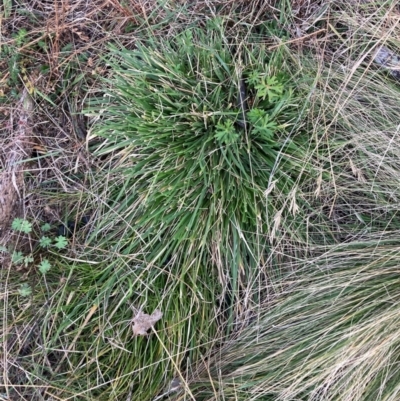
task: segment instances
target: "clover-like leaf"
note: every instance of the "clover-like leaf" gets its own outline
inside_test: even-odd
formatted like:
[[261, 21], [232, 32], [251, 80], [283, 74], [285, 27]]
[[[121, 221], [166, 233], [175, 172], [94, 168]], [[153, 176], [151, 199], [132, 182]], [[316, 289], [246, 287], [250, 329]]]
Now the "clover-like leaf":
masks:
[[277, 77], [273, 76], [266, 78], [266, 81], [265, 78], [258, 84], [254, 86], [257, 91], [257, 96], [264, 100], [267, 98], [269, 102], [273, 102], [275, 100], [280, 98], [283, 94], [284, 87], [282, 83], [278, 81]]
[[11, 228], [16, 231], [19, 231], [21, 227], [23, 220], [24, 219], [19, 218], [15, 218], [12, 223]]
[[18, 290], [20, 296], [25, 297], [30, 296], [32, 292], [32, 288], [26, 283], [23, 283]]
[[39, 265], [39, 271], [44, 275], [52, 268], [51, 264], [47, 259], [43, 259], [41, 263]]
[[14, 251], [11, 256], [12, 263], [15, 264], [22, 264], [24, 260], [24, 256], [21, 251]]
[[46, 223], [41, 226], [41, 230], [42, 232], [46, 232], [50, 231], [51, 227], [52, 226], [48, 223]]
[[54, 246], [59, 250], [64, 249], [67, 247], [68, 243], [68, 241], [66, 237], [64, 236], [59, 236], [55, 238], [55, 242]]
[[12, 224], [11, 228], [15, 231], [19, 231], [24, 233], [27, 234], [31, 232], [32, 230], [32, 224], [28, 221], [24, 219], [19, 218], [15, 218], [12, 223]]
[[274, 134], [278, 127], [277, 123], [274, 121], [272, 121], [270, 115], [266, 111], [258, 109], [253, 109], [248, 113], [250, 121], [253, 125], [253, 129], [252, 131], [253, 135], [257, 135], [257, 134], [267, 141], [273, 139]]
[[253, 70], [249, 75], [246, 81], [248, 84], [253, 86], [257, 85], [260, 81], [260, 75], [259, 71]]
[[25, 266], [26, 267], [35, 260], [34, 259], [30, 254], [29, 256], [25, 256], [23, 259], [23, 262]]
[[234, 122], [232, 120], [228, 120], [222, 123], [218, 123], [216, 127], [216, 132], [214, 136], [214, 138], [223, 143], [227, 145], [231, 144], [237, 141], [239, 135], [238, 135], [234, 126]]
[[260, 120], [264, 119], [266, 117], [267, 113], [266, 111], [258, 108], [254, 108], [248, 112], [248, 116], [251, 123], [254, 125], [258, 124]]
[[52, 242], [51, 238], [44, 236], [42, 236], [39, 241], [39, 243], [42, 248], [46, 248], [50, 246]]

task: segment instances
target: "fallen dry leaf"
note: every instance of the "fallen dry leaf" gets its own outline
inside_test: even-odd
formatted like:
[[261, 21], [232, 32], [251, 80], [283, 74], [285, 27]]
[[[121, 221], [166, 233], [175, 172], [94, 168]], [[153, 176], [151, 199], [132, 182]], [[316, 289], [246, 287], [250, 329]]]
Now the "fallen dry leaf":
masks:
[[134, 335], [138, 335], [147, 336], [148, 330], [152, 328], [156, 322], [162, 318], [163, 314], [160, 310], [156, 309], [151, 316], [140, 311], [139, 311], [133, 319], [134, 324], [132, 328]]

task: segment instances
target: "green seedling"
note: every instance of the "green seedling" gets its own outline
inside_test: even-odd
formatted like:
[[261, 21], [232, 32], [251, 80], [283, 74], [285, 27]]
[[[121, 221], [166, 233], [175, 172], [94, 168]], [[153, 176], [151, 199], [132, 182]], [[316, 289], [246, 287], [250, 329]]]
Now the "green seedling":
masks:
[[[53, 247], [59, 251], [66, 248], [68, 245], [67, 237], [60, 235], [54, 238], [44, 235], [42, 235], [39, 240], [39, 246], [44, 249], [49, 249]], [[23, 265], [26, 267], [34, 262], [34, 254], [32, 253], [25, 255], [20, 251], [15, 251], [11, 253], [11, 260], [14, 265]], [[13, 221], [11, 226], [14, 231], [23, 233], [29, 235], [32, 231], [32, 223], [25, 219], [19, 218], [15, 218]], [[43, 259], [39, 266], [39, 270], [44, 276], [51, 268], [51, 263], [47, 259]], [[51, 231], [51, 225], [47, 223], [41, 226], [41, 232], [44, 233]], [[5, 246], [0, 251], [7, 253], [10, 252]]]
[[20, 296], [23, 297], [27, 297], [31, 295], [32, 294], [32, 290], [31, 286], [26, 283], [22, 283], [18, 291]]
[[48, 223], [46, 223], [41, 226], [41, 231], [43, 232], [47, 232], [51, 230], [51, 225]]
[[59, 250], [64, 249], [67, 247], [68, 243], [68, 241], [66, 237], [64, 236], [59, 236], [55, 238], [55, 242], [54, 246]]
[[11, 258], [13, 264], [17, 265], [22, 264], [24, 260], [24, 256], [21, 251], [16, 251], [12, 253]]
[[32, 225], [29, 221], [19, 218], [15, 218], [12, 223], [12, 228], [14, 231], [18, 231], [23, 233], [28, 234], [32, 231]]
[[270, 77], [263, 77], [260, 82], [255, 85], [255, 88], [257, 92], [257, 96], [263, 100], [267, 99], [270, 103], [280, 99], [284, 92], [284, 87], [283, 83], [278, 80], [274, 75]]
[[39, 271], [44, 275], [51, 269], [51, 264], [47, 259], [43, 259], [41, 263], [40, 263], [38, 267], [39, 267]]
[[39, 241], [39, 243], [42, 248], [47, 248], [51, 246], [52, 242], [51, 238], [50, 238], [46, 236], [42, 236]]
[[227, 120], [222, 123], [218, 123], [216, 126], [216, 131], [214, 136], [217, 141], [223, 143], [221, 144], [229, 145], [234, 143], [238, 140], [239, 136], [239, 135], [236, 131], [236, 129], [232, 120]]

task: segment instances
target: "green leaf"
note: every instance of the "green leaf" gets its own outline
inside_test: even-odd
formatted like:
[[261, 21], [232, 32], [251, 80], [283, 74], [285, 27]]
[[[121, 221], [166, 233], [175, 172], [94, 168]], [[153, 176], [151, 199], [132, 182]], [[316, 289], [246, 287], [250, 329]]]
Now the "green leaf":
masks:
[[271, 117], [266, 111], [258, 109], [253, 109], [248, 113], [249, 119], [253, 126], [252, 133], [253, 135], [257, 135], [257, 134], [265, 140], [273, 140], [274, 134], [278, 128], [277, 122], [271, 120]]
[[268, 77], [266, 81], [264, 77], [259, 84], [255, 85], [255, 89], [257, 90], [257, 96], [264, 100], [267, 98], [269, 102], [273, 102], [274, 100], [278, 99], [283, 95], [283, 91], [284, 87], [282, 83], [278, 81], [277, 77], [273, 76], [272, 77]]
[[54, 240], [56, 241], [54, 246], [58, 249], [60, 250], [66, 248], [68, 244], [68, 241], [65, 236], [59, 236]]
[[52, 226], [48, 223], [46, 223], [42, 225], [41, 228], [42, 232], [46, 232], [50, 231], [51, 227]]
[[35, 94], [38, 95], [44, 99], [54, 107], [57, 107], [55, 103], [51, 100], [49, 96], [48, 96], [35, 87]]
[[8, 249], [4, 246], [0, 245], [0, 252], [7, 253], [9, 253]]
[[12, 223], [11, 228], [16, 231], [20, 231], [23, 221], [23, 219], [19, 218], [15, 218]]
[[47, 259], [43, 259], [39, 266], [39, 270], [44, 276], [51, 268], [52, 267], [50, 263]]
[[25, 43], [27, 35], [27, 31], [25, 28], [21, 28], [15, 36], [14, 34], [14, 39], [15, 37], [17, 47], [19, 47], [23, 45]]
[[22, 283], [18, 291], [20, 296], [25, 297], [30, 296], [32, 292], [32, 290], [31, 286], [26, 283]]
[[238, 135], [237, 133], [232, 120], [226, 120], [226, 121], [222, 123], [218, 123], [216, 127], [217, 129], [214, 138], [218, 140], [218, 141], [228, 145], [229, 144], [235, 143], [239, 137], [239, 133]]
[[14, 264], [22, 264], [24, 260], [24, 257], [21, 251], [14, 251], [11, 257], [13, 265]]
[[23, 262], [25, 266], [26, 267], [35, 260], [33, 258], [30, 254], [30, 256], [25, 256], [23, 260]]
[[270, 123], [260, 126], [254, 126], [253, 129], [253, 134], [257, 134], [261, 136], [263, 139], [268, 140], [272, 140], [277, 127], [277, 124], [274, 122], [268, 122]]
[[46, 236], [42, 236], [40, 239], [39, 243], [42, 248], [46, 248], [50, 246], [52, 242], [51, 238], [50, 238]]
[[19, 231], [24, 233], [27, 234], [31, 232], [32, 230], [32, 225], [29, 221], [19, 218], [15, 218], [12, 223], [12, 224], [11, 228], [15, 231]]
[[248, 117], [251, 123], [254, 125], [258, 124], [260, 120], [265, 119], [266, 115], [267, 117], [267, 112], [258, 108], [254, 108], [248, 112]]
[[249, 75], [248, 79], [246, 81], [247, 84], [254, 86], [260, 82], [260, 73], [257, 71], [252, 71]]

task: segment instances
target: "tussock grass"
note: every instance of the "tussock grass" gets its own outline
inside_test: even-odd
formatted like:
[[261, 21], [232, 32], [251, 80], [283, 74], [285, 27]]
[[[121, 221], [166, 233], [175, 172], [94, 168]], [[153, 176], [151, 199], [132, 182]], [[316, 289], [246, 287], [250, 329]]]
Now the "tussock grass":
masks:
[[[106, 139], [96, 151], [99, 156], [109, 155], [117, 161], [113, 168], [121, 174], [111, 190], [109, 179], [106, 190], [113, 200], [109, 214], [104, 217], [107, 244], [133, 252], [145, 251], [149, 261], [162, 262], [174, 257], [185, 266], [202, 264], [204, 268], [218, 271], [223, 284], [229, 282], [234, 296], [250, 282], [259, 280], [258, 266], [264, 265], [272, 246], [286, 242], [306, 244], [310, 241], [322, 244], [330, 240], [328, 228], [321, 236], [314, 235], [315, 227], [305, 227], [304, 221], [315, 212], [311, 205], [314, 197], [309, 192], [319, 173], [323, 159], [315, 152], [313, 138], [308, 135], [303, 120], [307, 110], [301, 99], [307, 92], [296, 91], [292, 83], [290, 55], [280, 51], [268, 53], [263, 45], [257, 42], [241, 44], [239, 38], [226, 36], [224, 24], [220, 20], [208, 21], [206, 29], [187, 29], [169, 41], [149, 40], [138, 43], [135, 51], [115, 50], [110, 66], [116, 77], [109, 80], [109, 104], [100, 99], [99, 113], [101, 120], [96, 134]], [[241, 83], [246, 84], [251, 108], [245, 111], [247, 121], [243, 124], [243, 110], [238, 106], [239, 92]], [[124, 216], [123, 228], [118, 228], [118, 215]]]
[[[90, 214], [90, 223], [74, 235], [64, 255], [49, 255], [54, 268], [43, 278], [32, 265], [24, 271], [2, 270], [2, 389], [12, 399], [151, 400], [166, 391], [171, 378], [182, 379], [180, 398], [196, 399], [331, 400], [397, 399], [397, 327], [398, 169], [398, 86], [390, 74], [372, 61], [375, 50], [384, 44], [397, 53], [399, 35], [396, 2], [199, 1], [182, 4], [172, 1], [124, 3], [114, 0], [107, 3], [84, 3], [53, 9], [39, 2], [34, 25], [36, 38], [43, 32], [44, 48], [26, 40], [17, 64], [36, 53], [45, 79], [35, 82], [38, 126], [47, 128], [39, 136], [39, 159], [29, 182], [35, 187], [24, 216], [57, 223]], [[131, 322], [138, 309], [150, 314], [158, 307], [164, 315], [147, 338], [133, 337]], [[80, 113], [86, 101], [105, 90], [108, 95], [100, 100], [94, 126], [85, 137], [88, 121]], [[277, 97], [263, 96], [256, 88], [274, 76]], [[31, 26], [18, 10], [13, 21], [5, 21], [8, 30]], [[238, 102], [242, 78], [249, 96], [249, 111]], [[24, 299], [17, 291], [22, 280], [32, 285], [32, 296]], [[103, 44], [111, 38], [116, 41], [111, 53]], [[8, 118], [9, 106], [3, 108], [1, 118]], [[8, 80], [5, 95], [13, 97]], [[18, 47], [14, 37], [7, 45]], [[44, 28], [44, 20], [56, 22]]]

